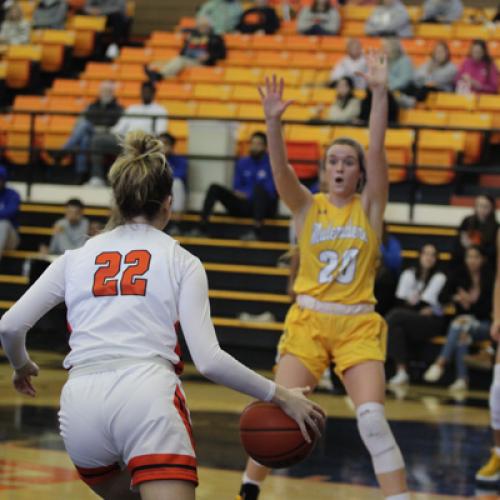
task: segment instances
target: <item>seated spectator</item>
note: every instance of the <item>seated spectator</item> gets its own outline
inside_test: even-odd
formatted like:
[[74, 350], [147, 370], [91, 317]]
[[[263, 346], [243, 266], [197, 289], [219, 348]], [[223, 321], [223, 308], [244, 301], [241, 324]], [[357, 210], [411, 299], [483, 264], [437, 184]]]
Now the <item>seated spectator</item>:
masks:
[[415, 89], [415, 97], [420, 101], [424, 101], [429, 93], [433, 91], [452, 92], [454, 87], [454, 82], [457, 71], [455, 64], [451, 60], [449, 48], [445, 41], [440, 41], [435, 44], [431, 58], [416, 70], [414, 79]]
[[[172, 212], [175, 214], [182, 214], [186, 208], [186, 193], [188, 169], [187, 159], [183, 156], [175, 154], [174, 150], [176, 142], [176, 138], [171, 134], [166, 131], [158, 136], [162, 141], [164, 145], [164, 152], [167, 160], [173, 172], [172, 201]], [[171, 224], [168, 233], [172, 236], [180, 234], [180, 230], [177, 225]]]
[[222, 34], [231, 32], [235, 30], [240, 20], [243, 10], [239, 0], [207, 0], [200, 8], [197, 15], [199, 17], [204, 17], [208, 18], [213, 29], [216, 34]]
[[125, 43], [128, 38], [129, 22], [126, 13], [126, 0], [86, 0], [83, 10], [85, 14], [96, 16], [106, 16], [107, 20], [106, 27], [110, 29], [112, 34], [112, 39], [114, 43], [121, 46]]
[[249, 156], [241, 158], [236, 163], [232, 190], [217, 184], [212, 184], [209, 188], [204, 201], [201, 217], [202, 221], [200, 227], [192, 231], [191, 235], [207, 235], [209, 217], [216, 202], [221, 202], [231, 216], [253, 217], [254, 225], [253, 229], [240, 238], [244, 240], [256, 240], [260, 238], [264, 217], [273, 217], [276, 213], [278, 202], [277, 194], [273, 179], [269, 157], [267, 150], [267, 138], [263, 132], [255, 132], [251, 137], [250, 141]]
[[297, 17], [297, 29], [299, 33], [306, 35], [334, 35], [338, 33], [340, 29], [340, 15], [337, 9], [331, 4], [331, 0], [314, 0], [311, 6], [306, 5], [301, 8]]
[[456, 89], [458, 93], [466, 94], [477, 93], [496, 94], [498, 90], [499, 82], [498, 70], [494, 61], [489, 54], [486, 42], [482, 40], [474, 40], [471, 46], [470, 54], [464, 61], [459, 69], [455, 79]]
[[196, 22], [196, 28], [188, 33], [179, 55], [169, 61], [156, 61], [145, 67], [145, 72], [152, 81], [162, 80], [164, 78], [170, 78], [175, 76], [187, 67], [200, 66], [211, 66], [215, 65], [217, 61], [226, 57], [226, 50], [224, 39], [219, 35], [213, 33], [212, 25], [210, 19], [206, 17], [198, 16]]
[[[359, 117], [356, 123], [363, 124], [367, 124], [369, 119], [371, 108], [372, 99], [372, 95], [371, 90], [367, 88], [365, 98], [361, 102], [361, 109]], [[399, 111], [399, 105], [394, 96], [389, 90], [388, 93], [388, 119], [389, 123], [394, 124], [398, 123]]]
[[242, 33], [247, 33], [251, 34], [255, 33], [266, 34], [274, 34], [280, 29], [280, 20], [274, 8], [268, 5], [269, 1], [267, 0], [255, 0], [254, 2], [255, 6], [249, 8], [243, 13], [237, 26], [236, 30]]
[[363, 53], [363, 49], [361, 43], [358, 39], [350, 39], [347, 43], [347, 55], [338, 62], [333, 69], [330, 75], [330, 86], [335, 86], [338, 80], [346, 76], [352, 78], [357, 89], [366, 89], [366, 80], [359, 74], [367, 71], [366, 60]]
[[101, 186], [105, 184], [104, 177], [104, 158], [106, 154], [116, 155], [120, 153], [121, 149], [119, 143], [119, 139], [124, 137], [127, 132], [137, 129], [156, 135], [166, 131], [168, 122], [166, 109], [158, 103], [154, 102], [155, 92], [155, 87], [149, 82], [144, 82], [141, 88], [141, 97], [142, 103], [128, 106], [116, 125], [109, 130], [93, 134], [91, 142], [92, 157], [91, 178], [88, 185]]
[[417, 267], [408, 269], [401, 274], [396, 291], [396, 300], [399, 305], [387, 313], [386, 319], [388, 326], [388, 356], [396, 363], [396, 373], [389, 381], [389, 385], [401, 385], [409, 382], [408, 365], [410, 358], [410, 347], [428, 341], [433, 337], [439, 335], [444, 326], [444, 322], [438, 298], [446, 282], [446, 276], [437, 269], [438, 252], [434, 245], [428, 244], [421, 248]]
[[23, 18], [23, 13], [18, 3], [13, 3], [6, 13], [5, 20], [2, 22], [0, 30], [0, 44], [13, 45], [29, 44], [30, 34], [30, 23]]
[[393, 36], [405, 38], [413, 36], [413, 30], [408, 12], [405, 6], [401, 0], [381, 0], [380, 5], [375, 10], [366, 22], [365, 27], [365, 33], [369, 36]]
[[399, 40], [394, 38], [383, 39], [383, 51], [387, 54], [389, 71], [388, 78], [388, 87], [391, 92], [399, 91], [403, 91], [413, 82], [414, 71], [412, 61], [405, 53]]
[[423, 13], [421, 21], [429, 23], [431, 22], [449, 24], [460, 20], [463, 13], [463, 5], [461, 0], [425, 0], [423, 7]]
[[50, 153], [58, 162], [69, 151], [73, 149], [78, 149], [82, 151], [76, 153], [75, 160], [75, 171], [77, 175], [77, 183], [82, 184], [88, 175], [88, 155], [87, 151], [90, 147], [92, 137], [94, 133], [106, 133], [117, 123], [123, 111], [122, 106], [118, 103], [114, 94], [114, 84], [109, 81], [103, 81], [100, 86], [99, 95], [97, 99], [87, 107], [83, 114], [77, 121], [69, 138], [60, 151]]
[[40, 0], [34, 10], [31, 22], [34, 29], [64, 29], [68, 7], [66, 0]]
[[383, 316], [394, 306], [395, 298], [395, 293], [402, 265], [401, 244], [397, 238], [389, 234], [386, 223], [384, 221], [382, 239], [380, 247], [381, 259], [375, 281], [375, 296], [377, 300], [376, 311]]
[[[85, 243], [88, 238], [89, 228], [89, 220], [83, 215], [84, 207], [83, 203], [78, 199], [74, 198], [69, 200], [66, 204], [65, 213], [64, 217], [56, 221], [53, 227], [54, 233], [51, 239], [47, 252], [52, 255], [62, 255], [65, 251], [75, 249], [81, 247]], [[42, 253], [44, 249], [41, 249]]]
[[18, 225], [17, 219], [19, 214], [20, 196], [15, 190], [7, 187], [7, 171], [4, 166], [0, 166], [0, 261], [2, 257], [2, 253], [6, 250], [14, 250], [18, 246], [20, 241], [17, 229]]
[[336, 89], [337, 91], [336, 101], [331, 105], [325, 117], [327, 120], [342, 123], [352, 123], [359, 118], [361, 107], [361, 101], [354, 96], [354, 81], [349, 77], [342, 77], [337, 83]]
[[425, 373], [423, 378], [428, 382], [436, 382], [442, 377], [446, 365], [454, 358], [455, 364], [455, 382], [450, 386], [450, 390], [464, 390], [468, 388], [468, 372], [464, 358], [468, 353], [470, 344], [477, 341], [490, 339], [489, 333], [491, 325], [493, 282], [493, 275], [485, 264], [485, 259], [479, 247], [473, 245], [466, 250], [464, 270], [460, 273], [454, 272], [450, 273], [445, 287], [440, 297], [440, 303], [445, 304], [450, 304], [454, 307], [456, 316], [449, 325], [446, 341], [438, 357]]
[[458, 229], [459, 234], [455, 241], [452, 259], [452, 267], [455, 269], [461, 266], [465, 258], [465, 251], [471, 246], [476, 245], [480, 247], [481, 251], [487, 258], [490, 263], [496, 262], [496, 242], [498, 226], [495, 210], [495, 201], [490, 195], [478, 195], [475, 200], [475, 206], [473, 214], [464, 218]]

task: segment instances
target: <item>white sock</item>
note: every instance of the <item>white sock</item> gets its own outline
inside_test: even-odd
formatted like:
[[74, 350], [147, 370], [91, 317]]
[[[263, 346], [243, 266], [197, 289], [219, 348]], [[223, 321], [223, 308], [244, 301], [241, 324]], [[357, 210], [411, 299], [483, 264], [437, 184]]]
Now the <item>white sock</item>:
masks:
[[[402, 367], [398, 368], [397, 371], [398, 374], [401, 373], [407, 374], [407, 372], [406, 368]], [[397, 498], [396, 500], [398, 500]]]
[[500, 447], [494, 447], [494, 451], [497, 456], [500, 457]]
[[391, 495], [393, 496], [386, 497], [386, 500], [410, 500], [410, 493], [408, 492], [404, 492], [406, 493], [402, 493], [395, 495]]
[[256, 486], [260, 488], [260, 481], [256, 481], [249, 478], [246, 472], [247, 471], [245, 471], [242, 478], [242, 483], [245, 484], [251, 484]]

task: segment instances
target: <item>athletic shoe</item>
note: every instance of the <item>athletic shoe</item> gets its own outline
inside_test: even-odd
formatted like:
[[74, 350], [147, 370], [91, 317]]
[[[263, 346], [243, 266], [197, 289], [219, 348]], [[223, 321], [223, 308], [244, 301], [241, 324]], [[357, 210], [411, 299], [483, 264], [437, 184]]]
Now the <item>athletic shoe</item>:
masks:
[[319, 381], [318, 382], [318, 388], [321, 389], [331, 392], [334, 390], [334, 386], [332, 382], [331, 377], [330, 370], [328, 369], [323, 372], [323, 373]]
[[475, 477], [477, 481], [496, 482], [500, 480], [500, 457], [492, 450], [491, 456], [488, 462], [477, 472]]
[[443, 367], [437, 364], [432, 364], [426, 371], [423, 376], [423, 379], [427, 382], [437, 382], [442, 376], [444, 371]]
[[247, 483], [242, 484], [240, 491], [235, 500], [258, 500], [260, 489], [257, 485]]
[[392, 377], [389, 381], [389, 385], [401, 385], [409, 383], [409, 377], [406, 371], [402, 370], [403, 371], [398, 371], [395, 376]]
[[449, 390], [452, 391], [466, 391], [468, 388], [468, 384], [466, 380], [462, 378], [457, 378], [454, 383], [449, 386]]
[[86, 185], [88, 186], [97, 187], [102, 187], [106, 185], [106, 184], [105, 180], [100, 177], [96, 176], [94, 176], [90, 178]]

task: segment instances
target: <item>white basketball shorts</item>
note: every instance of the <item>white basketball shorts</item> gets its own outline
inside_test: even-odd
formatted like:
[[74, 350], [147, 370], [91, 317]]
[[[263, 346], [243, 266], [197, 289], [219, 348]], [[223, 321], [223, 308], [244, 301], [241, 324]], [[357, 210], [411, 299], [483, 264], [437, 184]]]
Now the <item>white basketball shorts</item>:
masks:
[[158, 362], [142, 360], [130, 363], [120, 368], [88, 373], [74, 369], [62, 390], [59, 416], [60, 430], [65, 446], [83, 481], [90, 485], [105, 481], [126, 466], [131, 473], [131, 486], [135, 487], [144, 481], [163, 480], [184, 480], [198, 484], [196, 459], [189, 412], [186, 406], [185, 396], [172, 365], [166, 361]]

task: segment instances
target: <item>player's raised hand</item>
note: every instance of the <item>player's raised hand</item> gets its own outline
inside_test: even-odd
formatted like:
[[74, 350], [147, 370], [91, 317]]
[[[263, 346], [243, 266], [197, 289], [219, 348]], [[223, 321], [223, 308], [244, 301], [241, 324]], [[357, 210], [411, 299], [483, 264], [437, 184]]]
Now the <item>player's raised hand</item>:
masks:
[[491, 327], [490, 333], [493, 340], [497, 342], [500, 342], [500, 322], [496, 321], [494, 321]]
[[386, 91], [388, 84], [388, 61], [387, 56], [385, 53], [378, 51], [370, 50], [367, 55], [366, 59], [367, 63], [367, 71], [364, 73], [357, 73], [366, 80], [368, 86], [372, 92], [381, 91], [381, 90]]
[[280, 119], [284, 112], [293, 101], [291, 100], [283, 100], [284, 81], [283, 78], [277, 79], [276, 75], [274, 75], [270, 78], [266, 77], [264, 86], [258, 86], [259, 95], [260, 94], [266, 120], [273, 119]]
[[13, 384], [16, 390], [22, 394], [24, 394], [33, 397], [36, 395], [36, 391], [31, 383], [31, 376], [37, 376], [39, 372], [39, 368], [37, 364], [30, 360], [28, 362], [21, 368], [15, 371], [12, 378]]

